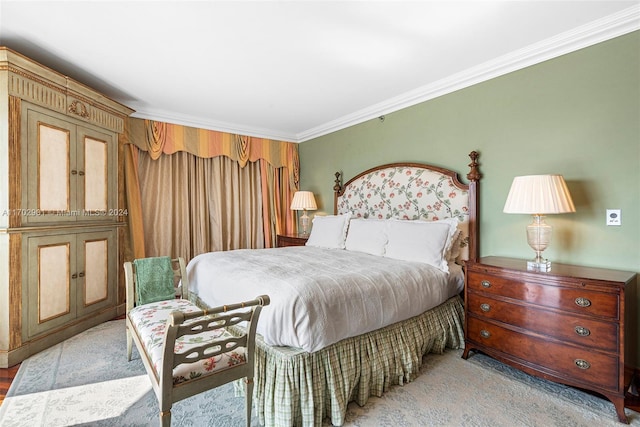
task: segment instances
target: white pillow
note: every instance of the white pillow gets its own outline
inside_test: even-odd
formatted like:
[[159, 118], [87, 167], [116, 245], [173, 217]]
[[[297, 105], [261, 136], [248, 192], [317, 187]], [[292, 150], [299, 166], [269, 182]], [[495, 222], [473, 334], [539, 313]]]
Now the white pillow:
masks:
[[389, 240], [386, 248], [385, 257], [408, 261], [423, 262], [438, 268], [443, 271], [448, 272], [448, 262], [446, 256], [447, 252], [451, 245], [452, 239], [457, 229], [457, 220], [419, 221], [390, 220], [388, 232]]
[[[405, 220], [403, 221], [426, 222], [442, 222], [457, 226], [455, 230], [453, 235], [449, 242], [445, 251], [445, 259], [449, 262], [456, 262], [462, 253], [463, 234], [461, 229], [462, 225], [457, 218], [447, 218], [440, 220], [423, 220], [419, 219], [415, 220]], [[402, 220], [401, 218], [395, 218], [391, 220]]]
[[339, 215], [315, 216], [312, 222], [313, 226], [309, 237], [306, 243], [307, 246], [311, 246], [328, 248], [341, 249], [345, 249], [345, 240], [351, 212], [346, 214]]
[[357, 251], [380, 256], [384, 255], [386, 246], [388, 239], [387, 233], [388, 221], [384, 220], [370, 219], [351, 219], [349, 225], [345, 246], [346, 250]]

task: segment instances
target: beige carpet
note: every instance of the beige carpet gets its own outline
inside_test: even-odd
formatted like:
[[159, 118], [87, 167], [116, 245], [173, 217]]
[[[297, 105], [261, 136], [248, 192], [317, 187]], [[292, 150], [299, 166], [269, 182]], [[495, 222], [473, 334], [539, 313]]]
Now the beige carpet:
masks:
[[[371, 398], [363, 408], [352, 403], [348, 409], [346, 426], [378, 427], [385, 426], [489, 426], [493, 427], [536, 426], [619, 426], [613, 406], [610, 402], [575, 389], [531, 377], [482, 355], [474, 355], [466, 361], [460, 358], [461, 350], [451, 350], [442, 355], [426, 355], [421, 374], [416, 380], [406, 385], [393, 387], [381, 398]], [[24, 361], [0, 409], [0, 427], [109, 426], [157, 426], [157, 404], [139, 357], [134, 349], [134, 361], [127, 363], [124, 321], [120, 320], [99, 325]], [[244, 425], [244, 399], [235, 397], [231, 384], [174, 404], [173, 412], [173, 426], [207, 427], [212, 426], [234, 427]], [[631, 425], [640, 427], [640, 414], [626, 409]]]
[[[571, 387], [536, 378], [512, 368], [484, 355], [473, 353], [466, 361], [461, 358], [462, 350], [451, 350], [442, 355], [429, 355], [424, 358], [424, 365], [417, 380], [404, 386], [394, 388], [380, 398], [373, 398], [362, 408], [352, 403], [348, 410], [346, 426], [483, 426], [490, 427], [541, 426], [587, 426], [592, 427], [625, 425], [618, 422], [613, 404], [607, 400]], [[640, 426], [640, 413], [626, 409], [631, 426]]]

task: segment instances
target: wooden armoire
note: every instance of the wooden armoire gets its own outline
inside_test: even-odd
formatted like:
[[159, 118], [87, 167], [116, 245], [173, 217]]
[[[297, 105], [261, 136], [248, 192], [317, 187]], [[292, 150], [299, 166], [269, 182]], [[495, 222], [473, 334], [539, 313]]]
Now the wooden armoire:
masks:
[[120, 195], [123, 183], [119, 175], [119, 137], [132, 110], [69, 78], [31, 60], [8, 48], [0, 47], [0, 368], [15, 365], [31, 355], [97, 324], [116, 317], [122, 309], [123, 296], [118, 294], [121, 280], [122, 248], [127, 213]]

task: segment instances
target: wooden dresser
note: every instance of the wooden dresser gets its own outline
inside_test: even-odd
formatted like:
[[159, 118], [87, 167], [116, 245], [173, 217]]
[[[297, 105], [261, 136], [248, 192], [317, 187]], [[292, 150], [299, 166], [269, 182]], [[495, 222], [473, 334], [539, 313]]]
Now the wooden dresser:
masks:
[[277, 237], [277, 247], [298, 246], [304, 246], [308, 239], [309, 235], [287, 234], [278, 234]]
[[466, 265], [465, 308], [465, 349], [462, 357], [467, 359], [470, 350], [479, 350], [507, 364], [539, 377], [600, 393], [613, 403], [620, 421], [628, 424], [624, 408], [625, 392], [631, 383], [637, 343], [636, 318], [636, 273], [566, 265], [554, 263], [550, 273], [528, 271], [524, 260], [496, 257], [487, 257]]

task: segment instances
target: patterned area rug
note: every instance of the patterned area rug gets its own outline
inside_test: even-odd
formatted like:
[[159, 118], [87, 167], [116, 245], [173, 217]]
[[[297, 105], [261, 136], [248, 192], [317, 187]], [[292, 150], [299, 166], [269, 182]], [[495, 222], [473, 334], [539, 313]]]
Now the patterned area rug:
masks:
[[[506, 427], [527, 426], [535, 427], [564, 426], [579, 427], [624, 426], [618, 422], [614, 406], [607, 400], [571, 387], [536, 378], [501, 363], [485, 355], [472, 353], [467, 361], [461, 358], [462, 350], [451, 350], [442, 355], [426, 355], [419, 377], [413, 382], [401, 387], [395, 387], [380, 398], [371, 398], [363, 408], [351, 403], [348, 408], [347, 426], [460, 426], [489, 427], [502, 426]], [[625, 409], [631, 426], [640, 426], [640, 413]]]
[[[461, 350], [451, 350], [442, 355], [425, 356], [421, 375], [412, 383], [394, 387], [381, 398], [371, 398], [363, 408], [353, 403], [348, 406], [346, 426], [376, 427], [383, 426], [619, 426], [613, 405], [605, 400], [569, 387], [534, 378], [484, 356], [475, 354], [466, 361], [460, 358]], [[136, 349], [132, 361], [127, 363], [124, 321], [118, 320], [102, 324], [38, 354], [23, 362], [0, 410], [0, 427], [17, 426], [157, 426], [158, 405]], [[233, 385], [226, 385], [174, 404], [172, 426], [210, 426], [233, 427], [244, 425], [244, 398], [234, 397]], [[631, 425], [640, 427], [640, 413], [626, 409]], [[254, 417], [252, 425], [259, 425]]]

